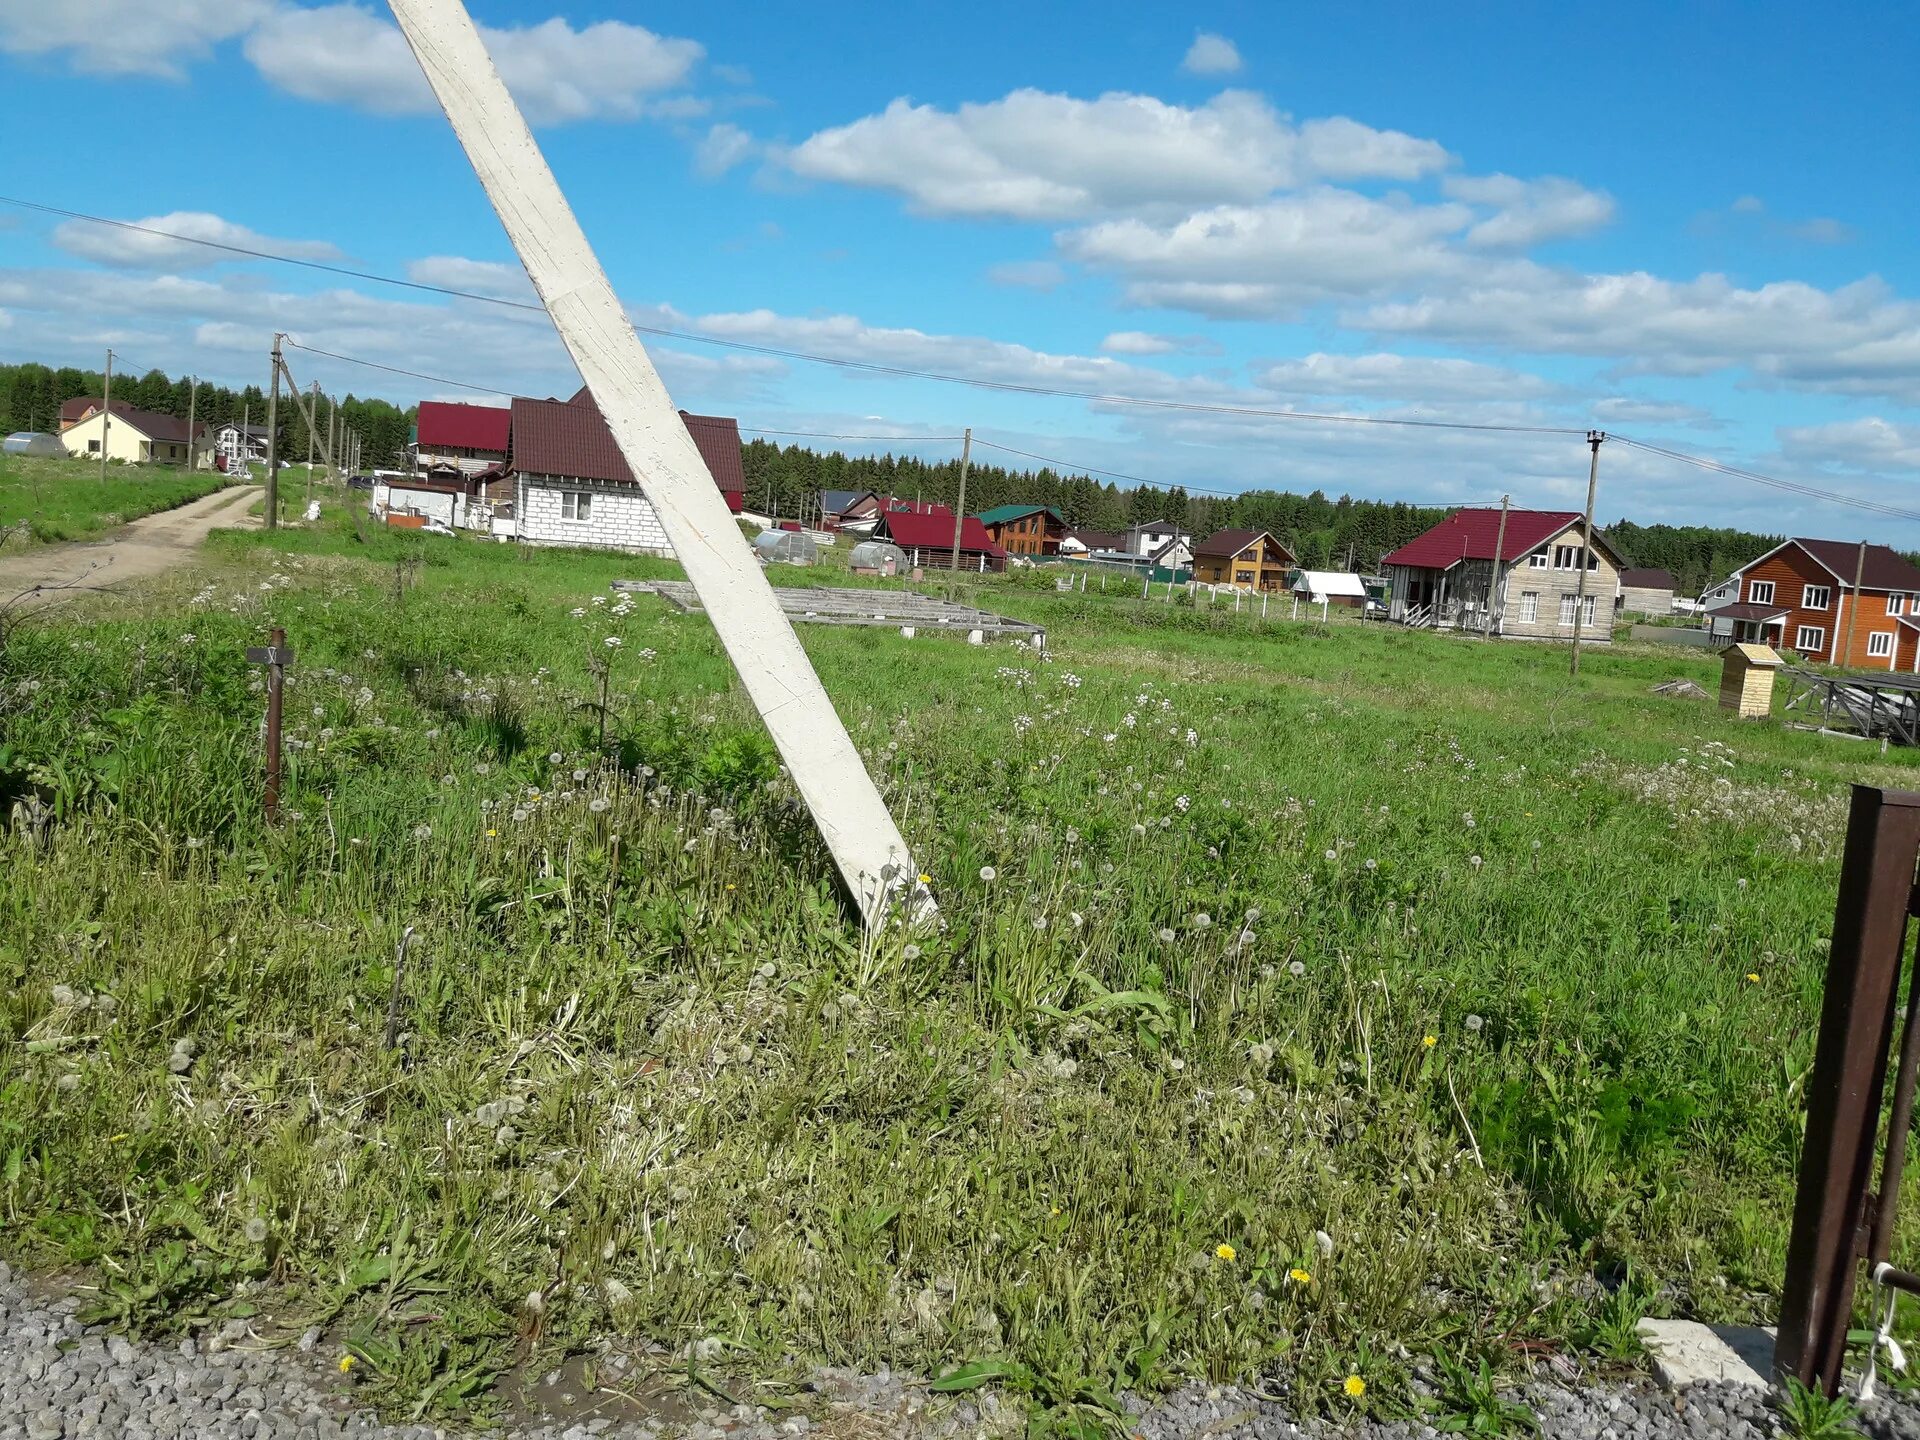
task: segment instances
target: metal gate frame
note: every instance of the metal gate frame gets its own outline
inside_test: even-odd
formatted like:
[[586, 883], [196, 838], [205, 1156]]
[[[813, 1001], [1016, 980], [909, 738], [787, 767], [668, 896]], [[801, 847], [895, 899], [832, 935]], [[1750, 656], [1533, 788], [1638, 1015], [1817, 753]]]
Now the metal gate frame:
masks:
[[1920, 1278], [1888, 1264], [1920, 1066], [1920, 964], [1909, 981], [1898, 1063], [1877, 1188], [1873, 1171], [1883, 1135], [1881, 1120], [1910, 916], [1920, 913], [1920, 793], [1855, 785], [1853, 789], [1814, 1067], [1807, 1088], [1807, 1118], [1774, 1363], [1774, 1374], [1837, 1395], [1861, 1259], [1879, 1283], [1920, 1295]]

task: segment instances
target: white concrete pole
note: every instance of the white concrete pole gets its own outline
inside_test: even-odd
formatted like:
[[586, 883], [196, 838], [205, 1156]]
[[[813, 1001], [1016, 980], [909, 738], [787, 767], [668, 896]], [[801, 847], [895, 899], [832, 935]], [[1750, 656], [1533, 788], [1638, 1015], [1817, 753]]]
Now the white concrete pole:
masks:
[[392, 10], [545, 306], [635, 476], [640, 478], [672, 545], [871, 928], [884, 920], [894, 897], [907, 897], [913, 919], [929, 919], [934, 908], [913, 857], [679, 416], [461, 0], [390, 0]]

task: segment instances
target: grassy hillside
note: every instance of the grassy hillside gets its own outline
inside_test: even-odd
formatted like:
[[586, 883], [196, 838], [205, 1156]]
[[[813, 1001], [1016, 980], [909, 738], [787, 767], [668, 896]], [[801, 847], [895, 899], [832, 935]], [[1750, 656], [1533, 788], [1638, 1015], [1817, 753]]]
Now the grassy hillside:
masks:
[[108, 466], [104, 481], [97, 462], [0, 455], [0, 530], [12, 531], [8, 545], [46, 543], [87, 538], [141, 516], [176, 507], [219, 489], [225, 480], [220, 474], [159, 467]]

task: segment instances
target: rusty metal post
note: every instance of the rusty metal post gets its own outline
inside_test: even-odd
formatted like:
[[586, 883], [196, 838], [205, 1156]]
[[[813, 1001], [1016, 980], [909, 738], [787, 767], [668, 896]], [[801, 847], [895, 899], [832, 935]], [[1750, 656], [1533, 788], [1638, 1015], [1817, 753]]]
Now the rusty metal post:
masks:
[[248, 647], [245, 658], [251, 663], [268, 666], [268, 703], [265, 740], [266, 758], [264, 814], [270, 825], [278, 819], [282, 765], [282, 712], [284, 671], [294, 658], [293, 651], [286, 646], [284, 629], [275, 626], [270, 632], [268, 647]]
[[1860, 1257], [1864, 1249], [1887, 1058], [1892, 1038], [1895, 1002], [1920, 847], [1920, 794], [1854, 786], [1815, 1061], [1807, 1092], [1808, 1113], [1774, 1363], [1776, 1375], [1837, 1394]]

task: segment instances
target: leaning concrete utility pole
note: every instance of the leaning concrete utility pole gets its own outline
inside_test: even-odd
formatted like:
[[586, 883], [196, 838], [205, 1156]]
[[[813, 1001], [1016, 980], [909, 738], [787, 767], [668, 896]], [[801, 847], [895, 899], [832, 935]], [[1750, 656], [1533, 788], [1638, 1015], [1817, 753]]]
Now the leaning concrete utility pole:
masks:
[[1571, 674], [1577, 676], [1579, 669], [1584, 608], [1587, 591], [1587, 578], [1593, 555], [1593, 531], [1598, 457], [1601, 445], [1607, 437], [1602, 431], [1589, 431], [1587, 439], [1591, 450], [1590, 471], [1585, 512], [1583, 542], [1580, 556], [1572, 641]]
[[897, 898], [913, 921], [932, 919], [933, 904], [914, 859], [678, 413], [461, 0], [389, 0], [396, 18], [632, 474], [639, 478], [675, 551], [791, 774], [870, 930], [887, 919]]
[[970, 458], [971, 430], [968, 426], [963, 432], [963, 449], [960, 461], [958, 497], [956, 506], [954, 538], [951, 562], [951, 569], [957, 573], [960, 567], [960, 556], [966, 507], [966, 489]]

